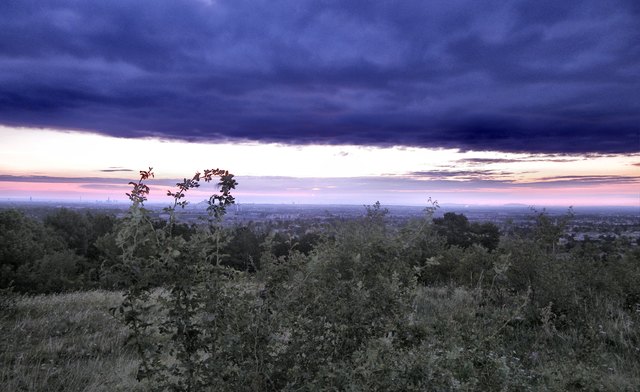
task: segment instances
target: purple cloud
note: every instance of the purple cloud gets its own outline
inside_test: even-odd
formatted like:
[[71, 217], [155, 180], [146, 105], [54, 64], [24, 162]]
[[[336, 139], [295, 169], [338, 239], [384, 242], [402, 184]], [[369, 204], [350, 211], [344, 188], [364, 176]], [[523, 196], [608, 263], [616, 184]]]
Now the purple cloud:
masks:
[[279, 1], [220, 0], [210, 3], [189, 0], [101, 1], [0, 1], [0, 125], [39, 126], [92, 131], [123, 137], [155, 136], [191, 140], [254, 140], [270, 142], [417, 146], [543, 153], [624, 153], [640, 151], [640, 9], [637, 1], [498, 1], [426, 2], [415, 0], [387, 2], [289, 0]]

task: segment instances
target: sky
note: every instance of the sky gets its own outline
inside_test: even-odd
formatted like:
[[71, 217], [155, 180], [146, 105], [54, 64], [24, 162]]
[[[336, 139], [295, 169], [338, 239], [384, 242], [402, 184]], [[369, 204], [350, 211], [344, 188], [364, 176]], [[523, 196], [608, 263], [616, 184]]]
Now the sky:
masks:
[[[208, 168], [223, 167], [238, 176], [238, 202], [370, 204], [374, 203], [424, 205], [429, 197], [443, 203], [557, 205], [640, 205], [640, 3], [634, 0], [530, 1], [452, 1], [170, 0], [136, 1], [10, 0], [0, 4], [0, 199], [126, 200], [127, 182], [137, 179], [138, 171], [153, 166], [152, 198], [159, 201], [176, 181]], [[194, 193], [195, 200], [214, 189]]]

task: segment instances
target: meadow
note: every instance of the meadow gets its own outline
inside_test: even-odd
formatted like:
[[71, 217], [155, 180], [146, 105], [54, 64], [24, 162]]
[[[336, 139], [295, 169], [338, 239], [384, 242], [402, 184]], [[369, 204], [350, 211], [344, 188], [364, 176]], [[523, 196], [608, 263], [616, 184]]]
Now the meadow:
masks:
[[108, 312], [109, 308], [117, 305], [122, 299], [122, 293], [96, 290], [62, 294], [40, 295], [14, 295], [10, 301], [5, 298], [0, 326], [2, 333], [0, 339], [2, 350], [0, 354], [0, 383], [3, 391], [132, 391], [137, 387], [136, 374], [138, 361], [134, 352], [124, 344], [129, 331]]

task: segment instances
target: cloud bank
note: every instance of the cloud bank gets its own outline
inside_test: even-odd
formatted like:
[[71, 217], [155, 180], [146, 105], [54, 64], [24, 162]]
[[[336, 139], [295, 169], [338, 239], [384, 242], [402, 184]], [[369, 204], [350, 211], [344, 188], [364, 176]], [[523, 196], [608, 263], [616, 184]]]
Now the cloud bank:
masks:
[[152, 136], [196, 141], [247, 140], [300, 144], [400, 145], [536, 153], [623, 153], [640, 152], [640, 3], [634, 0], [536, 1], [471, 1], [429, 2], [414, 0], [395, 2], [289, 0], [277, 1], [249, 0], [139, 0], [84, 1], [61, 0], [55, 1], [0, 1], [0, 124], [94, 131], [120, 137]]

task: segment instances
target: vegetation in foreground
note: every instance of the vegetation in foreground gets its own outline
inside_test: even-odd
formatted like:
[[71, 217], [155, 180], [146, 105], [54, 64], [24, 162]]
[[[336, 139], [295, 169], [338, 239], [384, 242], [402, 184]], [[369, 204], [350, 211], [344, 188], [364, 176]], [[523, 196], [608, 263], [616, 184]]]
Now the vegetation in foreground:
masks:
[[[425, 216], [398, 228], [387, 225], [385, 210], [378, 204], [368, 208], [363, 218], [326, 227], [311, 248], [301, 252], [292, 239], [284, 251], [271, 234], [262, 242], [259, 255], [246, 254], [245, 269], [229, 263], [224, 253], [231, 241], [218, 223], [235, 183], [227, 172], [218, 171], [222, 193], [211, 199], [212, 220], [188, 232], [172, 219], [185, 191], [198, 185], [199, 175], [179, 186], [167, 225], [151, 222], [142, 206], [146, 190], [142, 179], [133, 187], [131, 212], [108, 236], [115, 245], [102, 255], [104, 269], [97, 274], [123, 286], [124, 294], [97, 292], [16, 298], [8, 289], [3, 296], [3, 336], [9, 348], [2, 358], [2, 382], [20, 389], [26, 380], [34, 380], [27, 390], [54, 390], [57, 379], [69, 390], [129, 389], [186, 391], [227, 390], [335, 390], [536, 391], [540, 390], [635, 391], [640, 383], [640, 250], [626, 243], [609, 244], [606, 252], [591, 243], [559, 245], [565, 222], [537, 213], [533, 230], [527, 233], [503, 233], [496, 243], [492, 227], [471, 226], [455, 215], [440, 221], [432, 219], [433, 208], [426, 209]], [[121, 323], [105, 312], [110, 308]]]
[[3, 311], [0, 321], [0, 390], [8, 391], [132, 391], [139, 386], [135, 376], [139, 362], [133, 350], [124, 344], [129, 334], [126, 328], [107, 311], [122, 301], [122, 294], [117, 292], [96, 291], [63, 294], [26, 296], [13, 294], [10, 304], [6, 295], [3, 301]]

